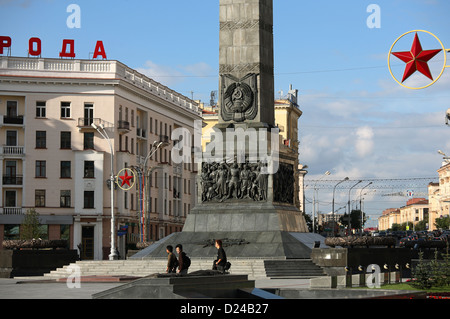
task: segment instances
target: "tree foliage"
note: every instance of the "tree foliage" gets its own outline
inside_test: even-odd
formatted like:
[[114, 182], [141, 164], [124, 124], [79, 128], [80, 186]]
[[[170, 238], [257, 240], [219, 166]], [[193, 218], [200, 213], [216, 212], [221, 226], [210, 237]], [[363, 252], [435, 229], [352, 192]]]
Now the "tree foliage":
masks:
[[20, 238], [24, 240], [28, 240], [40, 238], [41, 236], [41, 232], [40, 225], [41, 227], [39, 216], [35, 209], [32, 208], [27, 210], [26, 214], [23, 221], [22, 226], [20, 233]]

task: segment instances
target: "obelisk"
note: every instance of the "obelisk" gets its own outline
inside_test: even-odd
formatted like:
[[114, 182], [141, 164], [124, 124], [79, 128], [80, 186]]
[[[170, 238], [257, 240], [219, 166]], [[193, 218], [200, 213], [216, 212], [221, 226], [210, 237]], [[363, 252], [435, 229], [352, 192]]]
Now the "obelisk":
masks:
[[[273, 5], [272, 0], [230, 0], [228, 1], [220, 1], [219, 68], [220, 81], [219, 86], [219, 99], [220, 103], [219, 126], [224, 127], [238, 123], [246, 123], [248, 127], [274, 127], [274, 65], [273, 42]], [[239, 98], [237, 90], [241, 92], [242, 98]]]
[[[302, 235], [308, 232], [303, 215], [294, 204], [295, 161], [298, 154], [276, 154], [275, 149], [279, 140], [279, 133], [273, 134], [274, 124], [274, 67], [273, 44], [273, 0], [220, 0], [220, 41], [219, 120], [215, 128], [218, 133], [215, 140], [210, 143], [216, 146], [215, 153], [203, 151], [197, 179], [198, 191], [197, 204], [188, 215], [182, 232], [174, 234], [160, 243], [158, 247], [149, 246], [147, 257], [166, 257], [165, 244], [181, 244], [191, 257], [214, 257], [217, 252], [214, 246], [214, 239], [222, 239], [226, 246], [227, 256], [239, 258], [310, 258], [311, 247], [307, 247], [302, 241]], [[238, 150], [235, 141], [243, 138], [246, 144]], [[222, 148], [227, 150], [223, 153], [216, 150]], [[262, 148], [262, 153], [270, 156], [260, 156]], [[138, 257], [145, 255], [145, 250]], [[267, 143], [261, 143], [265, 138]]]

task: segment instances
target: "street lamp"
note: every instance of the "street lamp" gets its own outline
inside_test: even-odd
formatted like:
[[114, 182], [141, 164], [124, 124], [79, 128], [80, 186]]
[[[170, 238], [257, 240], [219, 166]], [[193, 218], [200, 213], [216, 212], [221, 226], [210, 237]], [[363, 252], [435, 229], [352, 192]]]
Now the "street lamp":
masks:
[[342, 180], [335, 185], [333, 191], [332, 209], [333, 227], [333, 235], [335, 235], [335, 207], [334, 209], [335, 203], [335, 190], [338, 185], [350, 179], [348, 177], [344, 177], [346, 178]]
[[152, 167], [147, 170], [147, 165], [148, 159], [156, 153], [159, 148], [163, 148], [169, 144], [167, 142], [159, 141], [161, 142], [155, 141], [152, 145], [150, 150], [145, 158], [144, 163], [134, 167], [138, 174], [137, 174], [141, 179], [138, 184], [140, 189], [139, 194], [139, 200], [141, 204], [140, 207], [140, 217], [141, 215], [140, 222], [141, 242], [144, 242], [146, 232], [145, 225], [146, 225], [145, 220], [145, 212], [144, 203], [148, 210], [148, 196], [146, 191], [146, 187], [148, 183], [149, 176], [153, 170], [158, 167]]
[[[446, 164], [450, 163], [450, 157], [445, 154], [445, 153], [440, 150], [438, 150], [438, 153], [443, 156], [444, 161]], [[442, 165], [444, 165], [443, 163]]]
[[361, 218], [361, 237], [363, 234], [363, 213], [362, 209], [361, 204], [362, 191], [373, 183], [374, 182], [370, 182], [370, 183], [366, 185], [366, 186], [361, 189], [360, 194], [360, 202]]
[[111, 190], [111, 196], [110, 194], [111, 200], [111, 246], [110, 251], [109, 260], [117, 260], [118, 258], [115, 247], [115, 226], [114, 203], [114, 182], [115, 178], [114, 174], [113, 163], [114, 152], [111, 140], [106, 131], [103, 124], [99, 124], [99, 126], [92, 122], [91, 126], [107, 141], [110, 148], [111, 158], [110, 182]]
[[352, 189], [356, 186], [362, 182], [362, 180], [359, 181], [354, 185], [350, 188], [349, 192], [348, 203], [348, 215], [349, 221], [348, 219], [349, 224], [348, 225], [350, 226], [348, 226], [350, 233], [351, 231], [351, 215], [350, 198], [350, 194]]
[[313, 233], [315, 233], [315, 225], [316, 207], [316, 192], [318, 193], [316, 186], [319, 181], [326, 176], [328, 176], [332, 174], [328, 171], [326, 171], [323, 176], [320, 177], [316, 182], [313, 187]]

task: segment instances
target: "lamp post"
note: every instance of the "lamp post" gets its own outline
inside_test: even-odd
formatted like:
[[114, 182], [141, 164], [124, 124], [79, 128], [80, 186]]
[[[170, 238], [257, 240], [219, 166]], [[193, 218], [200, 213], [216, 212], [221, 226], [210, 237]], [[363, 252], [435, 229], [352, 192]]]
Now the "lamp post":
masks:
[[342, 180], [335, 185], [333, 191], [332, 209], [333, 228], [333, 234], [335, 237], [335, 206], [335, 190], [338, 185], [350, 179], [348, 177], [344, 177], [346, 178]]
[[140, 222], [141, 226], [140, 227], [141, 237], [140, 235], [141, 242], [144, 242], [146, 238], [145, 233], [146, 235], [145, 224], [145, 212], [144, 203], [146, 208], [148, 208], [148, 197], [146, 193], [146, 187], [148, 183], [148, 179], [150, 174], [156, 167], [152, 167], [147, 170], [147, 163], [149, 158], [153, 156], [154, 152], [155, 154], [159, 148], [164, 147], [168, 145], [168, 143], [162, 141], [158, 142], [156, 141], [152, 144], [151, 148], [146, 157], [143, 164], [134, 167], [139, 175], [143, 179], [139, 183], [139, 189], [140, 187], [139, 196], [140, 196], [139, 200], [141, 204], [140, 207], [140, 217], [141, 215]]
[[108, 135], [102, 123], [97, 126], [94, 122], [90, 125], [107, 141], [110, 148], [111, 158], [110, 182], [111, 189], [111, 193], [110, 198], [111, 196], [111, 246], [110, 251], [109, 260], [117, 260], [118, 258], [115, 247], [115, 226], [114, 203], [114, 186], [115, 178], [114, 173], [113, 162], [114, 152], [110, 137]]
[[360, 192], [360, 202], [361, 218], [361, 238], [363, 234], [363, 228], [364, 230], [363, 226], [364, 222], [363, 224], [363, 213], [361, 203], [362, 191], [373, 183], [374, 182], [370, 182], [370, 183], [363, 187]]
[[362, 182], [362, 180], [359, 181], [354, 185], [350, 188], [349, 192], [348, 203], [348, 215], [349, 221], [348, 219], [349, 223], [348, 226], [350, 233], [351, 231], [351, 215], [350, 198], [350, 194], [352, 189], [356, 186]]
[[323, 176], [320, 177], [319, 180], [317, 180], [313, 187], [313, 233], [315, 233], [315, 225], [316, 207], [316, 192], [318, 193], [316, 186], [319, 181], [326, 176], [328, 176], [332, 174], [328, 171], [326, 171]]

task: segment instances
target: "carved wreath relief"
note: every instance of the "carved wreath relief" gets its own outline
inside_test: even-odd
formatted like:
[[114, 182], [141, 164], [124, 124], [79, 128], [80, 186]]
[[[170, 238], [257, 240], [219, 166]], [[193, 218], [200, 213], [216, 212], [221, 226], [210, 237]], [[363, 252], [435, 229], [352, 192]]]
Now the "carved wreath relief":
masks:
[[243, 79], [238, 79], [230, 75], [222, 75], [222, 104], [221, 113], [223, 121], [229, 121], [242, 122], [246, 120], [253, 120], [256, 116], [258, 111], [257, 104], [257, 99], [255, 98], [257, 89], [256, 85], [257, 75], [255, 74], [247, 74]]
[[222, 202], [229, 199], [251, 199], [255, 201], [263, 201], [267, 200], [268, 175], [261, 172], [264, 170], [264, 164], [260, 163], [248, 163], [240, 164], [234, 163], [230, 164], [226, 163], [206, 163], [202, 163], [201, 182], [202, 202], [207, 202], [215, 200]]

